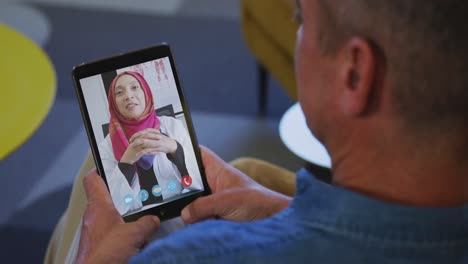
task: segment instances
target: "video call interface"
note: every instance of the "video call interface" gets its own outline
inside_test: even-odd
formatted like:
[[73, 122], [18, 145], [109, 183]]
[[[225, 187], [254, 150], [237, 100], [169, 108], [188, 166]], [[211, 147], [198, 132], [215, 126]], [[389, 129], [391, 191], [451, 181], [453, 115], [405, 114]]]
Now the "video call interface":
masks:
[[114, 205], [122, 216], [137, 213], [204, 190], [203, 184], [179, 95], [169, 56], [159, 59], [84, 78], [79, 80], [106, 179]]

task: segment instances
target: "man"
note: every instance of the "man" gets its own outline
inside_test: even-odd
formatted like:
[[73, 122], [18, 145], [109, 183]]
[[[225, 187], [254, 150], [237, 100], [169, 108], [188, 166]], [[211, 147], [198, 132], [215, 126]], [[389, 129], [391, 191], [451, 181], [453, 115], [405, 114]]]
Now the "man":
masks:
[[333, 186], [322, 183], [305, 169], [297, 173], [297, 192], [293, 199], [262, 187], [225, 163], [209, 150], [203, 149], [203, 160], [214, 195], [198, 199], [183, 210], [182, 217], [188, 224], [218, 217], [226, 220], [209, 220], [189, 226], [163, 239], [154, 241], [145, 247], [147, 239], [158, 229], [159, 219], [147, 215], [135, 223], [124, 224], [113, 205], [102, 180], [92, 171], [85, 180], [88, 205], [83, 220], [78, 262], [89, 263], [237, 263], [468, 263], [468, 132], [468, 53], [468, 28], [464, 22], [468, 7], [462, 0], [332, 0], [299, 0], [303, 21], [297, 33], [296, 69], [300, 102], [311, 130], [327, 148], [332, 159]]

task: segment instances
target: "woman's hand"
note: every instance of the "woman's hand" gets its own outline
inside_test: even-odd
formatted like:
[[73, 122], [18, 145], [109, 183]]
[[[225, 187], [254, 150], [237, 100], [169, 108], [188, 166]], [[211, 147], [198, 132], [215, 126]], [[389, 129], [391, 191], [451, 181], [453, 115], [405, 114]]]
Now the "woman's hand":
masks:
[[136, 133], [131, 137], [129, 141], [129, 145], [127, 149], [123, 155], [120, 161], [124, 163], [133, 164], [137, 161], [144, 155], [156, 155], [160, 153], [167, 153], [174, 154], [177, 149], [177, 143], [175, 140], [168, 137], [164, 135], [157, 129], [151, 128], [146, 129]]
[[203, 161], [208, 183], [213, 193], [211, 195], [199, 198], [183, 209], [181, 216], [186, 223], [191, 223], [212, 218], [220, 218], [235, 221], [251, 221], [266, 218], [280, 211], [289, 205], [291, 198], [273, 191], [262, 186], [249, 177], [225, 162], [208, 149], [201, 147]]
[[83, 218], [78, 254], [76, 263], [127, 263], [129, 259], [143, 248], [154, 233], [158, 230], [160, 223], [159, 219], [155, 216], [144, 216], [137, 221], [132, 223], [125, 223], [119, 213], [115, 208], [109, 193], [102, 178], [93, 169], [84, 179], [84, 187], [87, 198], [87, 206]]

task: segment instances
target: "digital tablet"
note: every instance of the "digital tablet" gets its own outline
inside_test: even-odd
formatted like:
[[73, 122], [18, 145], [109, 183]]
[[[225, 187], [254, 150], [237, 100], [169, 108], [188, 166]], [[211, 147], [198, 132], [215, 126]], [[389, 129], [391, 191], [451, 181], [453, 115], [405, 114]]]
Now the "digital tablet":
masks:
[[83, 119], [98, 172], [106, 183], [115, 206], [126, 222], [134, 221], [146, 214], [157, 215], [163, 221], [180, 215], [181, 210], [193, 200], [210, 192], [206, 179], [198, 145], [190, 114], [177, 73], [174, 59], [169, 46], [165, 43], [157, 46], [114, 56], [89, 63], [80, 64], [73, 69], [72, 75]]

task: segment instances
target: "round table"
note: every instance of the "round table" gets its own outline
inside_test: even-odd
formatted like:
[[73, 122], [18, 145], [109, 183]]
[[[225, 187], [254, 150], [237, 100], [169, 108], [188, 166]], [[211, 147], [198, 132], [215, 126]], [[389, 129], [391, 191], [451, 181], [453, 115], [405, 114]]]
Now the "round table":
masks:
[[325, 148], [313, 135], [310, 131], [306, 123], [305, 118], [299, 103], [296, 103], [288, 109], [282, 117], [279, 126], [279, 130], [280, 138], [289, 150], [299, 157], [310, 163], [327, 168], [331, 168], [331, 160]]
[[2, 120], [0, 131], [0, 160], [2, 160], [28, 139], [44, 120], [54, 100], [56, 87], [55, 71], [48, 57], [44, 52], [34, 41], [13, 29], [5, 25], [0, 23], [0, 65], [1, 94], [2, 102], [0, 105], [0, 120]]

